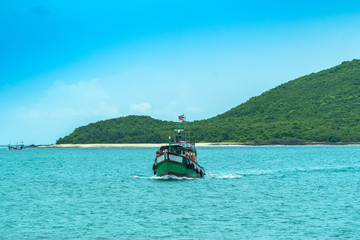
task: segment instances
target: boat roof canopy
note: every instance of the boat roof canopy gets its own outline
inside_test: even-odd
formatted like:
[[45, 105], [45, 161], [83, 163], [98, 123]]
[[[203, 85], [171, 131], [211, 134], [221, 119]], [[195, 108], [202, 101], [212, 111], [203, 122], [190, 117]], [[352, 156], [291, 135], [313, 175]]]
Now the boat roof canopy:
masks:
[[[176, 152], [176, 150], [181, 151], [181, 150], [185, 151], [194, 152], [194, 149], [190, 148], [186, 148], [180, 145], [174, 144], [170, 146], [172, 147], [171, 148], [175, 150]], [[169, 149], [169, 145], [164, 145], [166, 146], [161, 146], [160, 149], [160, 151], [164, 151], [165, 149]]]

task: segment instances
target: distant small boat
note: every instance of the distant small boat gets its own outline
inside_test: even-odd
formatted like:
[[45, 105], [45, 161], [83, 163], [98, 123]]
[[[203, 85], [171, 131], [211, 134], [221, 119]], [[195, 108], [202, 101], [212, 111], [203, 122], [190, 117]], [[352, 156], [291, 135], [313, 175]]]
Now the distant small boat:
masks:
[[22, 141], [21, 144], [18, 144], [14, 146], [12, 146], [9, 144], [8, 146], [9, 150], [21, 150], [25, 148], [24, 144], [23, 143]]
[[[197, 160], [197, 152], [195, 146], [195, 141], [188, 140], [183, 142], [181, 134], [184, 130], [185, 137], [186, 135], [185, 129], [179, 129], [181, 128], [173, 130], [177, 132], [177, 134], [175, 141], [172, 144], [171, 137], [169, 137], [169, 144], [162, 146], [158, 149], [156, 153], [156, 157], [153, 164], [153, 169], [154, 175], [159, 176], [175, 176], [179, 177], [200, 178], [206, 175], [204, 168], [200, 166]], [[183, 115], [179, 116], [179, 120], [182, 121], [185, 119]]]

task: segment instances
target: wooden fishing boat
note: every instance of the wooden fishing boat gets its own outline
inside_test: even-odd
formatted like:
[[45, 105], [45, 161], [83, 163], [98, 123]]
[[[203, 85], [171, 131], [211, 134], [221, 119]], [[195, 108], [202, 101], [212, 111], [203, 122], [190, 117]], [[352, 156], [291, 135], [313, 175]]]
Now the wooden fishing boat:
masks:
[[9, 144], [8, 146], [9, 150], [23, 150], [25, 147], [22, 141], [20, 145], [19, 142], [17, 145], [13, 146], [12, 146]]
[[[197, 152], [195, 146], [195, 140], [190, 141], [190, 139], [186, 140], [182, 140], [182, 136], [181, 133], [184, 132], [186, 137], [185, 127], [184, 129], [175, 129], [177, 135], [173, 143], [171, 137], [169, 137], [169, 144], [161, 146], [157, 151], [155, 159], [153, 165], [153, 169], [154, 175], [159, 176], [166, 176], [166, 175], [179, 177], [200, 178], [206, 175], [204, 168], [200, 166], [197, 160]], [[179, 120], [184, 121], [184, 115], [179, 116]]]

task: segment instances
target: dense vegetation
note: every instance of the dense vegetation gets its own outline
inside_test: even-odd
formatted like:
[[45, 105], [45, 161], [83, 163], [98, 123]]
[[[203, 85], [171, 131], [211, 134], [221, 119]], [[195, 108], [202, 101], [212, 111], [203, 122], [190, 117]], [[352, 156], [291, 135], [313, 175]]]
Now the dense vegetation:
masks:
[[132, 115], [130, 116], [101, 121], [77, 128], [73, 133], [64, 138], [60, 138], [57, 142], [57, 144], [62, 143], [152, 143], [150, 142], [159, 143], [166, 142], [169, 134], [172, 134], [172, 130], [175, 126], [173, 122], [157, 120], [147, 116], [136, 116]]
[[[220, 115], [206, 120], [196, 121], [187, 124], [198, 141], [211, 142], [231, 141], [264, 144], [273, 144], [277, 143], [288, 144], [296, 144], [310, 142], [360, 142], [360, 60], [353, 60], [329, 69], [308, 75], [288, 82], [266, 92]], [[166, 142], [167, 137], [175, 126], [174, 122], [156, 120], [146, 116], [128, 116], [94, 123], [78, 128], [71, 135], [59, 139], [57, 143], [129, 143], [152, 142]]]

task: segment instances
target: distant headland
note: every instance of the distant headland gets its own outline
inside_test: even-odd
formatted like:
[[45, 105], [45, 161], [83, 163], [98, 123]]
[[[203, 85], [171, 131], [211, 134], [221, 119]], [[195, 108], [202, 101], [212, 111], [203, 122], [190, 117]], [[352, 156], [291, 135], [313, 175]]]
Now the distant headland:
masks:
[[[237, 143], [227, 145], [293, 145], [336, 144], [357, 144], [360, 140], [360, 60], [351, 60], [326, 70], [304, 76], [280, 85], [235, 107], [224, 113], [209, 119], [198, 121], [189, 122], [188, 127], [198, 142], [209, 143], [209, 145], [225, 145], [221, 143]], [[57, 140], [57, 145], [62, 144], [134, 144], [145, 143], [150, 144], [163, 143], [167, 141], [167, 136], [171, 135], [176, 122], [158, 120], [147, 116], [136, 116], [132, 115], [92, 123], [75, 129], [73, 133]]]

